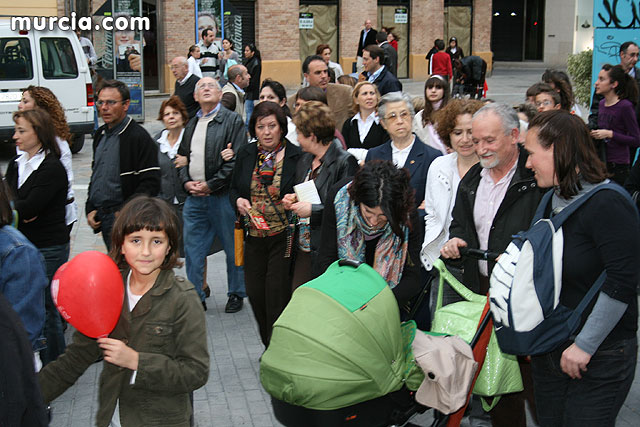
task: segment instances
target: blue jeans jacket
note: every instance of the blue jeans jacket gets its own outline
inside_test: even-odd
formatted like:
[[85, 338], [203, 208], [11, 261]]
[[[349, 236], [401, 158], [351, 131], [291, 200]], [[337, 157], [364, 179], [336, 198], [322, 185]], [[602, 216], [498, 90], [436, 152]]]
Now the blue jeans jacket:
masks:
[[13, 227], [7, 225], [0, 228], [0, 290], [18, 314], [21, 319], [29, 337], [33, 350], [37, 351], [45, 347], [42, 332], [45, 319], [44, 294], [47, 283], [43, 258], [37, 248], [21, 233]]

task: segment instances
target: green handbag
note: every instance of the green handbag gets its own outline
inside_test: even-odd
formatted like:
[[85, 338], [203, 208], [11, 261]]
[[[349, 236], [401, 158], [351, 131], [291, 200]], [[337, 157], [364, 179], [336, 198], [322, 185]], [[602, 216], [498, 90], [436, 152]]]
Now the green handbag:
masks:
[[[487, 297], [474, 293], [457, 280], [446, 268], [442, 260], [438, 259], [433, 265], [439, 272], [439, 285], [435, 312], [432, 323], [432, 332], [445, 333], [458, 336], [469, 343], [475, 334], [486, 302]], [[474, 394], [485, 397], [490, 397], [522, 391], [523, 385], [519, 365], [516, 356], [503, 353], [500, 349], [494, 332], [492, 330], [485, 360], [473, 390]], [[446, 281], [465, 300], [442, 307], [443, 290]], [[490, 406], [483, 400], [484, 411], [490, 411], [500, 399], [494, 398]]]

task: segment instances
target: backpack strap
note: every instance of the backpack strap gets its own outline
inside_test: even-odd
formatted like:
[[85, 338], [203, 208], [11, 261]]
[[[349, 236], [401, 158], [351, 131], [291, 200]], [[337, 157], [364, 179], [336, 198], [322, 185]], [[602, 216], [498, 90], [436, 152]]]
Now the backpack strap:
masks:
[[[553, 223], [555, 230], [558, 230], [562, 225], [571, 215], [594, 195], [599, 191], [607, 189], [615, 191], [622, 195], [633, 207], [634, 205], [627, 191], [616, 183], [608, 182], [596, 186], [577, 200], [573, 202], [566, 207], [558, 214], [551, 218], [551, 222]], [[551, 191], [544, 195], [546, 196], [553, 191]], [[540, 205], [538, 209], [540, 209]]]
[[[556, 230], [567, 220], [569, 216], [579, 208], [583, 204], [599, 191], [609, 189], [617, 192], [633, 206], [635, 206], [628, 192], [622, 187], [612, 182], [607, 182], [597, 186], [584, 195], [579, 199], [572, 203], [555, 216], [551, 220]], [[602, 287], [606, 279], [606, 269], [599, 276], [582, 299], [570, 317], [569, 324], [573, 322], [577, 322], [580, 316]]]
[[606, 279], [606, 271], [603, 271], [580, 302], [576, 308], [571, 314], [569, 319], [568, 324], [573, 324], [577, 322], [579, 317], [580, 317], [587, 306], [593, 299], [600, 290], [604, 283]]
[[543, 196], [537, 208], [532, 220], [529, 229], [540, 220], [544, 217], [544, 215], [546, 208], [550, 202], [552, 197], [554, 193], [554, 189], [549, 189]]

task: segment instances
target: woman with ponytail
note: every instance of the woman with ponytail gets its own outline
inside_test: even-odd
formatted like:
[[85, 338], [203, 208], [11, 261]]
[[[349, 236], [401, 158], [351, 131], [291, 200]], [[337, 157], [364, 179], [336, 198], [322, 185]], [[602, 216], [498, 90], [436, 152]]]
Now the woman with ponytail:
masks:
[[613, 66], [609, 64], [604, 64], [595, 83], [595, 92], [605, 97], [600, 101], [598, 116], [598, 128], [591, 131], [591, 135], [594, 139], [603, 141], [606, 158], [607, 171], [611, 174], [614, 181], [623, 185], [629, 174], [631, 159], [630, 147], [640, 147], [640, 131], [636, 117], [635, 108], [631, 100], [638, 100], [638, 88], [633, 78], [626, 73], [620, 65]]

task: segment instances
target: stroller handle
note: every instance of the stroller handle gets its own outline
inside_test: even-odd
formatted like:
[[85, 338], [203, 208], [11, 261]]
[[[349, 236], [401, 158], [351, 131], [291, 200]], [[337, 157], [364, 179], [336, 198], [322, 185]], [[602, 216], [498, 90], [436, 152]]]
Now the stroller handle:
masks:
[[343, 267], [345, 266], [349, 266], [354, 268], [358, 268], [362, 263], [362, 262], [350, 259], [340, 259], [338, 262], [339, 266]]
[[481, 260], [488, 260], [495, 261], [502, 254], [486, 250], [475, 249], [475, 248], [460, 247], [459, 250], [461, 256], [465, 256]]

